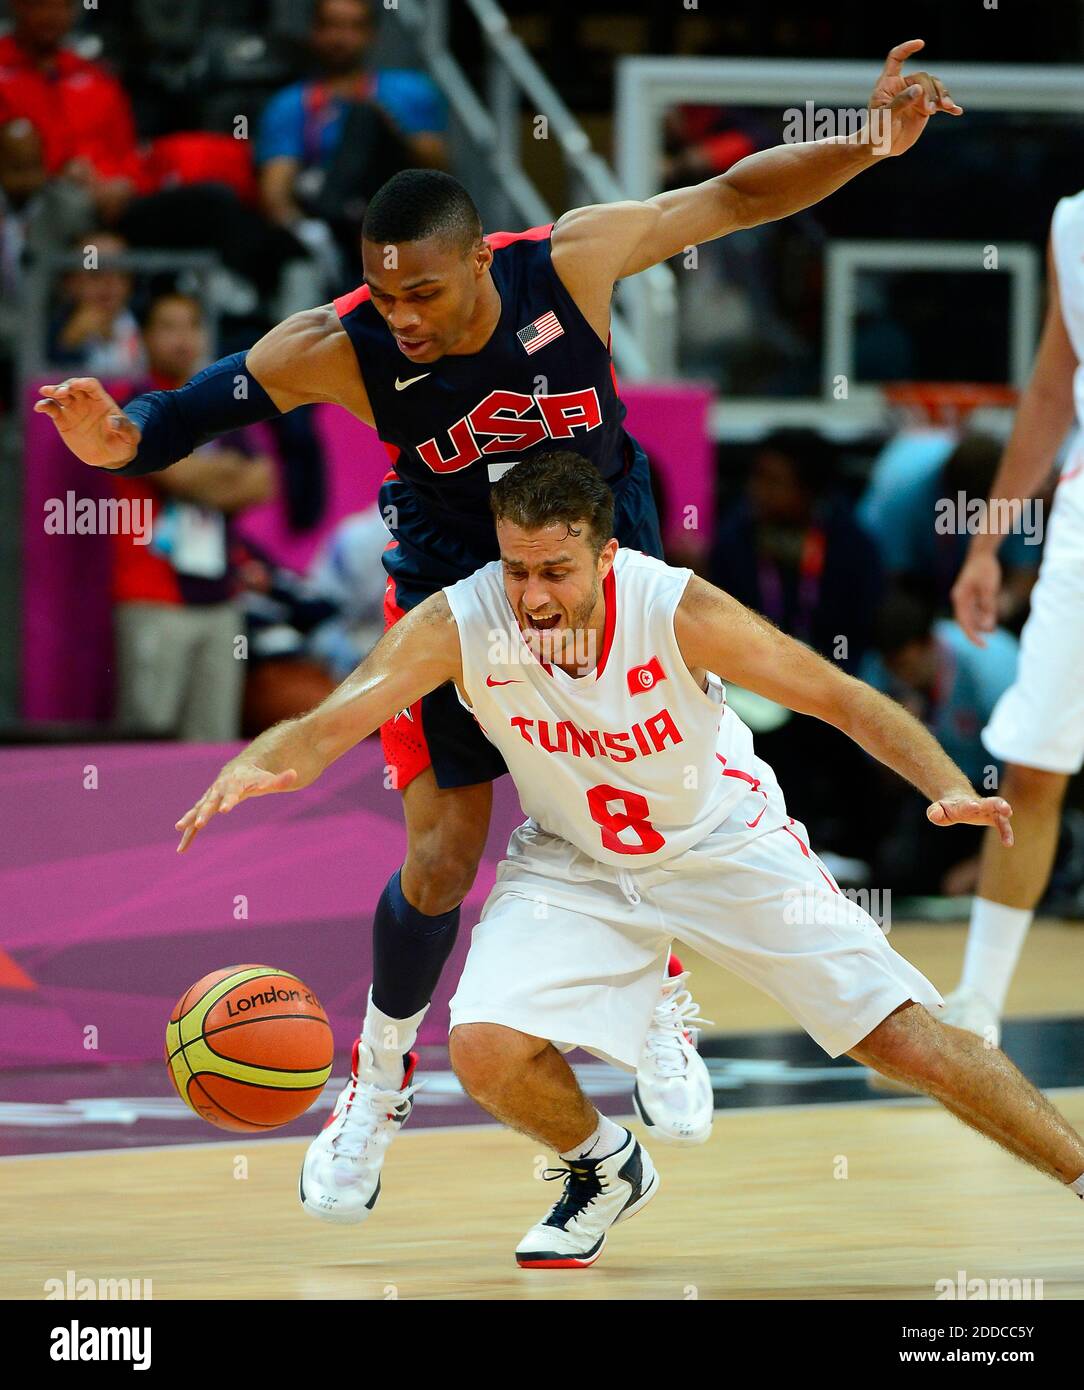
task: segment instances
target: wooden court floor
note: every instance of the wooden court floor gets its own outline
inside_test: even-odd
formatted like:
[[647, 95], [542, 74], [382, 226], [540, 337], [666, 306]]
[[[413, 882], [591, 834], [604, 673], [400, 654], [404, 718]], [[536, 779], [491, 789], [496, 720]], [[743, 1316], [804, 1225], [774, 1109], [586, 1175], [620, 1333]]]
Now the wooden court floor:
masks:
[[[388, 1156], [382, 1195], [374, 1216], [361, 1227], [328, 1227], [304, 1215], [295, 1195], [304, 1142], [272, 1140], [10, 1160], [0, 1163], [1, 1297], [41, 1299], [46, 1279], [74, 1277], [151, 1279], [154, 1299], [732, 1298], [933, 1299], [940, 1279], [1042, 1279], [1044, 1299], [1084, 1299], [1084, 1204], [971, 1133], [932, 1103], [917, 1101], [720, 1111], [710, 1143], [690, 1150], [651, 1145], [663, 1186], [649, 1207], [613, 1232], [600, 1262], [587, 1271], [519, 1271], [512, 1260], [515, 1243], [555, 1197], [555, 1187], [536, 1175], [552, 1159], [530, 1141], [494, 1127], [405, 1131]], [[1035, 928], [1009, 1014], [1079, 1014], [1084, 967], [1084, 929], [1043, 924]], [[704, 1011], [730, 1031], [785, 1025], [773, 1006], [702, 962], [692, 962]], [[963, 941], [962, 928], [897, 928], [892, 942], [946, 990], [954, 983]], [[1058, 1092], [1053, 1099], [1078, 1128], [1084, 1128], [1084, 1089]]]

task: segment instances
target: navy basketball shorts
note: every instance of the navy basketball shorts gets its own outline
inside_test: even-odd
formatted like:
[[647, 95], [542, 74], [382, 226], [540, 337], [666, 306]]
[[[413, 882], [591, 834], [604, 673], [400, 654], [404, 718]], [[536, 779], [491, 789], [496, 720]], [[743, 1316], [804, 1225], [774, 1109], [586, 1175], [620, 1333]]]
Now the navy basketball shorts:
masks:
[[[381, 726], [382, 744], [393, 787], [401, 791], [426, 768], [432, 767], [438, 787], [448, 789], [496, 780], [508, 771], [503, 758], [482, 732], [473, 715], [461, 705], [452, 682], [428, 694]], [[615, 497], [615, 533], [621, 545], [663, 559], [660, 528], [645, 455], [637, 449], [626, 474], [612, 484]], [[445, 585], [437, 582], [427, 589], [397, 563], [386, 587], [384, 606], [385, 630], [401, 618], [406, 610]], [[479, 558], [475, 569], [495, 558], [489, 555]], [[454, 578], [464, 577], [474, 570], [468, 569]], [[404, 608], [402, 598], [408, 590], [409, 598]]]

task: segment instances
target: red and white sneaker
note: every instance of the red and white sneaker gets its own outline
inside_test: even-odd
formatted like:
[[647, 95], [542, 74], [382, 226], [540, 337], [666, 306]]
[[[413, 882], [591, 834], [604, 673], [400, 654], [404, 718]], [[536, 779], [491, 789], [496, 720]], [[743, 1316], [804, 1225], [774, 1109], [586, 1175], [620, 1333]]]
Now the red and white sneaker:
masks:
[[598, 1160], [576, 1159], [564, 1166], [543, 1171], [545, 1180], [565, 1177], [563, 1193], [544, 1219], [528, 1231], [516, 1249], [516, 1261], [521, 1268], [585, 1268], [593, 1264], [603, 1252], [609, 1228], [639, 1211], [657, 1193], [660, 1181], [648, 1154], [629, 1131], [625, 1131], [625, 1143], [613, 1154]]
[[371, 1048], [360, 1038], [354, 1042], [351, 1079], [341, 1093], [323, 1129], [308, 1147], [299, 1181], [299, 1194], [304, 1209], [317, 1218], [338, 1223], [359, 1223], [368, 1217], [380, 1193], [380, 1175], [386, 1150], [410, 1114], [417, 1086], [411, 1084], [419, 1057], [413, 1051], [404, 1057], [405, 1073], [400, 1089], [386, 1089], [364, 1078], [372, 1074], [373, 1060]]
[[676, 956], [670, 956], [670, 973], [665, 980], [638, 1066], [633, 1101], [638, 1118], [652, 1130], [652, 1136], [676, 1144], [691, 1145], [705, 1143], [712, 1133], [714, 1098], [709, 1073], [696, 1048], [694, 1025], [711, 1022], [699, 1017], [699, 1007], [684, 984], [689, 977]]

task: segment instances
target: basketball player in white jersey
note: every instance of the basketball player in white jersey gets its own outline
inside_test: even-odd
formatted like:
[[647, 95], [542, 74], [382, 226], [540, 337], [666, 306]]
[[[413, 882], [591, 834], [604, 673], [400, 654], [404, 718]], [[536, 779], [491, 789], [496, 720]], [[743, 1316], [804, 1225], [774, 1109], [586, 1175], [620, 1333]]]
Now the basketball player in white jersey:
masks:
[[[1022, 635], [1017, 676], [996, 706], [981, 738], [991, 754], [1005, 764], [1001, 790], [1015, 808], [1020, 844], [1011, 856], [1004, 853], [996, 836], [986, 837], [959, 988], [946, 1000], [946, 1018], [998, 1044], [1005, 997], [1035, 909], [1048, 883], [1058, 842], [1061, 808], [1069, 780], [1084, 761], [1084, 450], [1078, 440], [1062, 471], [1047, 529], [1044, 554]], [[1070, 428], [1084, 420], [1084, 198], [1084, 191], [1059, 201], [1052, 219], [1048, 253], [1048, 308], [1033, 375], [1021, 399], [1010, 438], [991, 492], [991, 518], [1005, 517], [1008, 507], [1019, 508], [1042, 487]], [[977, 646], [996, 625], [1001, 572], [996, 556], [1005, 531], [975, 535], [952, 595], [956, 618]]]
[[[592, 465], [574, 453], [558, 452], [523, 461], [492, 487], [491, 500], [502, 558], [432, 596], [391, 629], [365, 662], [314, 712], [264, 733], [224, 768], [208, 792], [177, 822], [183, 851], [209, 819], [249, 796], [304, 787], [392, 713], [448, 680], [504, 756], [529, 819], [514, 833], [481, 917], [451, 1009], [450, 1057], [465, 1088], [489, 1113], [555, 1149], [566, 1163], [563, 1195], [516, 1249], [521, 1267], [584, 1267], [599, 1257], [610, 1226], [638, 1211], [659, 1188], [651, 1158], [630, 1132], [599, 1113], [583, 1094], [561, 1053], [579, 1045], [633, 1072], [655, 1004], [658, 975], [673, 935], [780, 1000], [831, 1056], [844, 1054], [919, 1086], [968, 1123], [1084, 1197], [1084, 1142], [1000, 1051], [934, 1019], [943, 1001], [928, 980], [894, 952], [873, 920], [843, 895], [787, 810], [770, 768], [755, 756], [749, 731], [728, 707], [717, 670], [770, 699], [834, 724], [925, 792], [933, 824], [988, 824], [1011, 845], [1010, 806], [1000, 797], [981, 798], [926, 730], [907, 711], [789, 638], [708, 583], [612, 540], [613, 496]], [[316, 1139], [302, 1171], [302, 1200], [335, 1206], [351, 1186], [350, 1160]]]

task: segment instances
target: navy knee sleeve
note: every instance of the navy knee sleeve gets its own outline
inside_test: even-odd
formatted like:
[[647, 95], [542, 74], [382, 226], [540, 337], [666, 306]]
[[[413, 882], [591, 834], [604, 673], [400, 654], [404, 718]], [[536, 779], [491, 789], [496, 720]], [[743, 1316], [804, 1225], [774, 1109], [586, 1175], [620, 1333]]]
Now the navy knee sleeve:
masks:
[[460, 906], [433, 917], [420, 912], [404, 898], [398, 870], [388, 882], [379, 900], [374, 916], [373, 941], [373, 1004], [390, 1018], [409, 1018], [429, 1004], [445, 963], [455, 943], [460, 917]]

